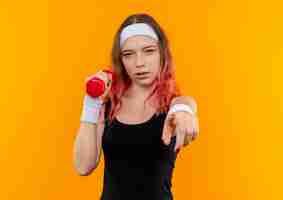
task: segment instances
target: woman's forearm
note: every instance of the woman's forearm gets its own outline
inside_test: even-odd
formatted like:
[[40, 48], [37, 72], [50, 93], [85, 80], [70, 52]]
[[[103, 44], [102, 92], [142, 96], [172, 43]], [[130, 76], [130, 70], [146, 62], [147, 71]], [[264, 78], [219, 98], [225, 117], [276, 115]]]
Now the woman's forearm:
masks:
[[75, 168], [80, 175], [89, 175], [92, 171], [92, 170], [96, 168], [97, 164], [97, 158], [99, 153], [97, 147], [97, 136], [96, 138], [97, 130], [97, 124], [94, 124], [85, 122], [81, 122], [80, 125], [74, 144], [74, 162]]
[[186, 105], [190, 106], [194, 113], [197, 113], [197, 104], [193, 97], [189, 96], [180, 96], [173, 98], [171, 102], [170, 107], [171, 107], [176, 104], [186, 104]]

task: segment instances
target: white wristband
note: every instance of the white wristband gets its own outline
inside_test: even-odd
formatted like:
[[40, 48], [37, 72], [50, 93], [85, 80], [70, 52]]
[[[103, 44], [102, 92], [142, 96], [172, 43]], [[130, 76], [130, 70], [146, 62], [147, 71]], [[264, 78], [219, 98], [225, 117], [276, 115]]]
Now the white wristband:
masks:
[[103, 101], [97, 97], [98, 98], [94, 98], [88, 95], [85, 95], [83, 105], [82, 111], [80, 119], [81, 122], [86, 122], [94, 124], [97, 124], [101, 107], [102, 107]]
[[188, 112], [192, 114], [194, 116], [195, 114], [191, 108], [191, 107], [185, 104], [176, 104], [172, 106], [169, 110], [168, 115], [172, 113], [178, 112], [179, 111], [183, 111]]

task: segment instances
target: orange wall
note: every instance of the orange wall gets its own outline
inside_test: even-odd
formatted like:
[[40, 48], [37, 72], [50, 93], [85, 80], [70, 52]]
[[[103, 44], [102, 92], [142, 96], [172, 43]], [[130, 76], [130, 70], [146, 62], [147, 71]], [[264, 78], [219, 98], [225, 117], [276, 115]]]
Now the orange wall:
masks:
[[226, 1], [222, 0], [214, 1], [109, 1], [40, 1], [29, 0], [0, 3], [0, 33], [1, 99], [1, 132], [0, 149], [2, 153], [0, 158], [1, 182], [0, 198], [4, 200], [25, 199], [29, 200], [72, 199], [98, 199], [102, 190], [103, 161], [93, 174], [87, 177], [79, 177], [73, 169], [72, 152], [74, 138], [79, 125], [85, 77], [106, 66], [109, 62], [112, 39], [117, 28], [127, 15], [137, 12], [146, 12], [152, 14], [165, 29], [170, 39], [177, 72], [177, 79], [184, 94], [195, 97], [199, 105], [200, 137], [182, 151], [177, 161], [173, 179], [173, 191], [176, 199], [215, 200], [276, 200], [283, 199], [281, 186], [283, 161], [282, 151], [283, 73], [283, 14], [281, 1], [271, 0], [266, 3], [254, 0]]

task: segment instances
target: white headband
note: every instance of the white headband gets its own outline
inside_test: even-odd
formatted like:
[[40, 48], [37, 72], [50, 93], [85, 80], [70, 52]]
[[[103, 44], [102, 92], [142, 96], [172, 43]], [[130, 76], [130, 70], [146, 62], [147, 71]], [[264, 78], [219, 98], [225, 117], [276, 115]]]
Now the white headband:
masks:
[[120, 36], [120, 47], [122, 46], [125, 41], [126, 40], [130, 37], [137, 35], [144, 35], [149, 36], [157, 40], [158, 40], [158, 37], [154, 30], [153, 31], [152, 27], [145, 23], [136, 23], [128, 26], [123, 29]]

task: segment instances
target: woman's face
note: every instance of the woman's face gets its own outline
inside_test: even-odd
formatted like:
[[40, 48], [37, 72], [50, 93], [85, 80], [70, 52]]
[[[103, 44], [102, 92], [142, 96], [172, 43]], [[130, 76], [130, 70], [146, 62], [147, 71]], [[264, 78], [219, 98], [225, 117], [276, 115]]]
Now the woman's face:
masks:
[[[124, 42], [121, 48], [121, 55], [122, 61], [127, 72], [133, 83], [143, 87], [151, 86], [155, 78], [158, 76], [160, 68], [160, 53], [158, 45], [158, 41], [152, 38], [147, 36], [138, 35], [129, 38]], [[142, 75], [138, 74], [146, 72], [146, 74]]]

